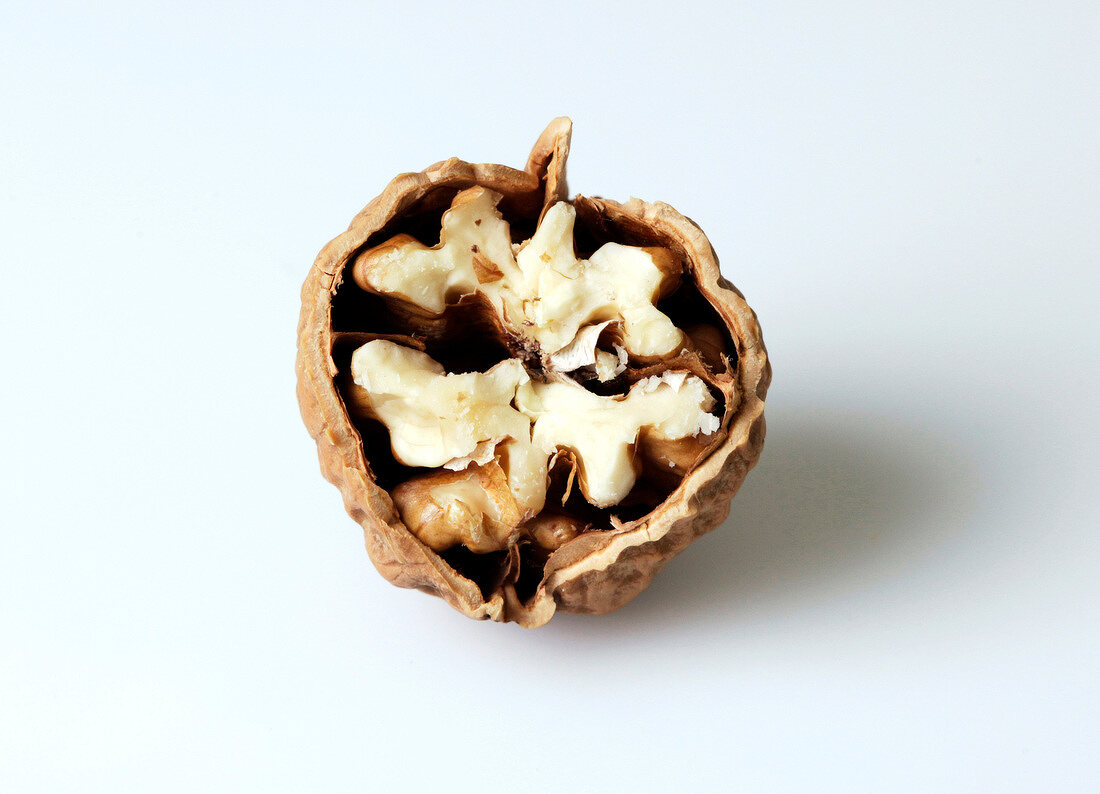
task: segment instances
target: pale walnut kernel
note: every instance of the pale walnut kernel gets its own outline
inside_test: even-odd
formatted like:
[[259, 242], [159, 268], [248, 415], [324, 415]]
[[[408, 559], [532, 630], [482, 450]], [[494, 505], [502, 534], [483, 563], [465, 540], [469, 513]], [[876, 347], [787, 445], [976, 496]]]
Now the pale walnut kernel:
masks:
[[[547, 210], [533, 237], [513, 249], [509, 225], [495, 207], [501, 197], [480, 187], [459, 193], [443, 216], [440, 243], [431, 249], [403, 234], [357, 256], [353, 277], [364, 289], [396, 298], [424, 313], [438, 315], [464, 295], [479, 293], [488, 299], [503, 325], [512, 335], [536, 342], [543, 358], [564, 373], [597, 362], [592, 329], [616, 322], [620, 330], [621, 346], [628, 354], [646, 359], [670, 355], [682, 345], [685, 335], [653, 303], [677, 285], [680, 265], [668, 250], [606, 243], [585, 261], [574, 254], [573, 239], [576, 210], [566, 202], [557, 202]], [[600, 362], [606, 373], [609, 360]]]
[[485, 373], [449, 374], [427, 354], [384, 340], [372, 340], [355, 351], [350, 364], [354, 381], [369, 397], [370, 410], [388, 429], [395, 458], [405, 465], [453, 470], [414, 477], [393, 491], [405, 525], [433, 549], [444, 549], [459, 543], [476, 552], [505, 548], [524, 522], [535, 517], [545, 503], [550, 458], [567, 449], [576, 459], [581, 493], [597, 508], [616, 505], [630, 492], [640, 472], [641, 458], [634, 453], [640, 436], [671, 441], [715, 432], [720, 422], [709, 412], [715, 401], [701, 379], [683, 372], [671, 372], [639, 381], [623, 396], [597, 396], [569, 379], [549, 383], [533, 382], [515, 358], [500, 363]]

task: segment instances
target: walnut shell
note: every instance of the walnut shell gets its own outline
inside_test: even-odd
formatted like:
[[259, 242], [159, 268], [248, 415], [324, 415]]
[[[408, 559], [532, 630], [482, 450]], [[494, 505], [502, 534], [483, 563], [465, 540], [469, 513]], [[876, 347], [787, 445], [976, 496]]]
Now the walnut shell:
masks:
[[[348, 513], [363, 527], [369, 557], [381, 574], [398, 587], [412, 587], [439, 596], [468, 617], [516, 622], [529, 628], [545, 624], [558, 611], [602, 614], [617, 609], [642, 591], [664, 564], [695, 538], [721, 523], [740, 484], [761, 453], [765, 435], [764, 400], [771, 372], [756, 316], [743, 297], [720, 273], [717, 257], [702, 230], [670, 206], [633, 199], [623, 204], [599, 198], [575, 197], [578, 226], [594, 239], [668, 248], [684, 261], [684, 281], [692, 284], [695, 303], [683, 311], [693, 324], [702, 312], [713, 318], [710, 326], [684, 328], [695, 342], [672, 362], [640, 363], [626, 374], [633, 380], [675, 365], [702, 375], [725, 403], [721, 426], [704, 448], [667, 450], [671, 492], [641, 516], [609, 516], [603, 528], [574, 522], [555, 551], [514, 546], [492, 559], [460, 549], [451, 554], [433, 552], [404, 526], [389, 491], [395, 487], [386, 436], [365, 422], [346, 384], [347, 355], [352, 346], [374, 338], [392, 339], [424, 350], [425, 343], [445, 346], [456, 335], [482, 334], [493, 340], [501, 332], [478, 311], [478, 300], [460, 302], [442, 318], [400, 317], [376, 297], [356, 289], [348, 265], [360, 252], [401, 232], [429, 238], [438, 231], [438, 218], [456, 194], [478, 184], [502, 195], [501, 210], [519, 227], [533, 224], [551, 203], [566, 199], [565, 163], [569, 149], [571, 122], [561, 117], [550, 124], [537, 141], [524, 170], [448, 159], [419, 172], [399, 175], [355, 217], [347, 231], [322, 248], [303, 286], [298, 338], [297, 391], [303, 420], [318, 446], [322, 473], [341, 490]], [[642, 453], [649, 458], [662, 452], [646, 447]]]

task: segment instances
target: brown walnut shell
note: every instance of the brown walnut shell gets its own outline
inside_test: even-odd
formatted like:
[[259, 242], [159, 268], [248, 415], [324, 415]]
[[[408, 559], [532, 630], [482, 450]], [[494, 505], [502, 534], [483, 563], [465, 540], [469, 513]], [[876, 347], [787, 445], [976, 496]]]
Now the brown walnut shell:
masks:
[[[764, 401], [771, 374], [757, 319], [741, 294], [721, 275], [717, 258], [706, 236], [695, 224], [668, 205], [632, 199], [623, 204], [599, 198], [575, 197], [579, 247], [582, 233], [593, 240], [668, 248], [684, 262], [684, 281], [694, 287], [682, 309], [683, 327], [692, 341], [672, 362], [633, 362], [624, 377], [631, 382], [674, 366], [702, 376], [725, 405], [720, 429], [696, 449], [680, 443], [664, 451], [642, 443], [642, 455], [667, 461], [668, 493], [642, 515], [609, 515], [601, 528], [570, 518], [562, 546], [551, 552], [532, 543], [493, 555], [436, 553], [405, 527], [390, 494], [400, 477], [383, 430], [367, 421], [347, 385], [348, 356], [354, 347], [370, 339], [385, 338], [422, 349], [431, 344], [446, 352], [449, 338], [474, 333], [492, 341], [471, 347], [493, 349], [501, 329], [480, 318], [477, 300], [462, 301], [442, 318], [401, 318], [381, 299], [357, 289], [348, 266], [360, 252], [404, 232], [433, 244], [441, 215], [458, 192], [479, 185], [503, 195], [500, 208], [516, 230], [530, 232], [546, 207], [566, 197], [565, 168], [572, 129], [569, 119], [555, 119], [538, 139], [524, 170], [448, 159], [419, 172], [399, 175], [354, 218], [348, 230], [323, 248], [304, 283], [298, 336], [297, 391], [303, 420], [317, 444], [322, 472], [342, 493], [348, 514], [362, 526], [370, 559], [388, 581], [437, 595], [468, 617], [516, 622], [529, 628], [547, 623], [556, 611], [602, 614], [619, 608], [643, 590], [670, 558], [725, 519], [733, 496], [761, 453], [765, 436]], [[701, 315], [710, 317], [710, 325], [691, 327]]]

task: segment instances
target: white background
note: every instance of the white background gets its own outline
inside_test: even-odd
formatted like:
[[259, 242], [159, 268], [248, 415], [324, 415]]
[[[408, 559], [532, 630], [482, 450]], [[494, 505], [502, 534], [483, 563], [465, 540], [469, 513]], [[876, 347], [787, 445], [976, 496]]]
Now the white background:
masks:
[[[0, 11], [0, 317], [4, 339], [0, 564], [0, 788], [4, 791], [252, 791], [1085, 791], [1100, 786], [1098, 403], [1100, 219], [1100, 12], [1096, 3], [553, 4], [234, 4], [5, 3]], [[324, 481], [295, 405], [293, 365], [299, 288], [317, 251], [394, 175], [452, 156], [520, 165], [545, 122], [564, 113], [575, 120], [570, 186], [579, 193], [666, 200], [700, 223], [759, 315], [774, 365], [766, 449], [723, 526], [688, 549], [634, 603], [606, 618], [562, 615], [539, 631], [468, 621], [434, 598], [392, 587], [373, 571], [337, 491]]]

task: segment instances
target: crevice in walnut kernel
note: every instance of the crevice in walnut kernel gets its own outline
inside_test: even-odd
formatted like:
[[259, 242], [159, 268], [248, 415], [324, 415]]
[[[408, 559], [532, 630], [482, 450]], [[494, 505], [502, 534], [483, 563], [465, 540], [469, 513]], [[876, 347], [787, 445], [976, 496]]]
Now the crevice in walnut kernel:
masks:
[[505, 550], [476, 554], [460, 545], [437, 553], [458, 574], [475, 583], [481, 591], [483, 599], [487, 601], [500, 589], [505, 577], [509, 553]]
[[692, 346], [714, 373], [726, 372], [726, 366], [720, 361], [723, 354], [728, 360], [730, 373], [736, 369], [738, 356], [736, 347], [728, 330], [718, 314], [690, 280], [686, 279], [681, 287], [658, 303], [658, 308], [671, 318], [692, 340]]
[[549, 552], [532, 543], [520, 543], [519, 548], [519, 573], [513, 586], [520, 603], [528, 603], [535, 594], [538, 586], [542, 581], [545, 564], [549, 556]]

